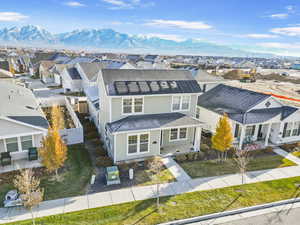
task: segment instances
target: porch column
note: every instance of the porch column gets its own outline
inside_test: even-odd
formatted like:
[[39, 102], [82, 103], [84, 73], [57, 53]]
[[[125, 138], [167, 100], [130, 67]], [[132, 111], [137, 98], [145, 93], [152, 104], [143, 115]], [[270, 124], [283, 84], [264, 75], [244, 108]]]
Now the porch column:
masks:
[[200, 151], [201, 138], [202, 128], [200, 127], [196, 127], [195, 130], [195, 137], [194, 144], [193, 148], [194, 146], [194, 151]]
[[267, 135], [266, 133], [265, 141], [264, 145], [267, 146], [269, 142], [270, 133], [271, 129], [271, 125], [273, 124], [268, 124]]
[[241, 131], [239, 143], [238, 148], [241, 149], [242, 149], [243, 144], [245, 136], [245, 126], [241, 126]]

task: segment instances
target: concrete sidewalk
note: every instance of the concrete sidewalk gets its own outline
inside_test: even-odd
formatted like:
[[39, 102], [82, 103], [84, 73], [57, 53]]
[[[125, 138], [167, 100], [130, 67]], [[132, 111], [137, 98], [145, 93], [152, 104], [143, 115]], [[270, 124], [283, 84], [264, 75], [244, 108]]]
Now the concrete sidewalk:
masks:
[[[156, 185], [151, 185], [149, 186], [143, 186], [127, 188], [123, 189], [80, 196], [54, 200], [42, 202], [39, 207], [34, 210], [36, 217], [40, 217], [64, 213], [99, 207], [106, 206], [139, 200], [143, 200], [156, 197]], [[241, 185], [241, 176], [237, 174], [223, 176], [192, 179], [185, 181], [181, 181], [163, 184], [160, 185], [160, 196], [170, 196], [183, 193], [197, 191], [208, 190], [238, 185]], [[294, 166], [292, 167], [280, 168], [269, 170], [247, 172], [245, 178], [245, 183], [252, 183], [277, 179], [300, 176], [300, 166]], [[0, 208], [0, 223], [5, 223], [29, 219], [31, 218], [31, 214], [26, 210], [21, 207], [19, 208], [14, 208], [8, 209]]]
[[176, 179], [178, 181], [184, 181], [191, 180], [191, 178], [182, 168], [172, 157], [165, 157], [167, 158], [162, 158], [162, 161], [163, 163], [169, 170]]
[[291, 161], [299, 165], [300, 165], [300, 159], [292, 154], [293, 153], [289, 153], [280, 148], [277, 148], [273, 150], [274, 152], [283, 157], [286, 158]]

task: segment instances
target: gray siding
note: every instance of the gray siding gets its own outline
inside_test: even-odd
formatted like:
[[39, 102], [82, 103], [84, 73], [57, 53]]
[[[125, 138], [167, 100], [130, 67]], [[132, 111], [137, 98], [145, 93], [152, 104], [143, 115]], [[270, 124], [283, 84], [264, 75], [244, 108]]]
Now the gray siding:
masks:
[[[144, 96], [144, 114], [151, 114], [168, 113], [172, 112], [172, 95], [167, 95], [165, 96]], [[112, 98], [112, 121], [118, 120], [127, 116], [131, 114], [122, 115], [122, 97], [117, 97], [119, 98]], [[191, 97], [190, 110], [188, 111], [179, 111], [179, 112], [193, 116], [195, 115], [195, 111], [197, 103], [197, 95], [193, 94]]]
[[163, 130], [162, 141], [162, 147], [180, 145], [189, 144], [193, 144], [194, 138], [194, 136], [195, 128], [188, 128], [188, 136], [186, 140], [170, 141], [169, 136], [170, 138], [170, 130]]
[[3, 152], [5, 152], [5, 149], [4, 142], [1, 138], [0, 141], [0, 153]]
[[[160, 133], [159, 129], [154, 131], [150, 131], [150, 138], [149, 151], [148, 153], [144, 153], [129, 155], [127, 153], [127, 135], [126, 133], [118, 134], [114, 137], [116, 137], [116, 153], [117, 151], [116, 158], [116, 162], [121, 161], [135, 159], [153, 156], [161, 154], [160, 153]], [[138, 133], [133, 133], [136, 134]]]

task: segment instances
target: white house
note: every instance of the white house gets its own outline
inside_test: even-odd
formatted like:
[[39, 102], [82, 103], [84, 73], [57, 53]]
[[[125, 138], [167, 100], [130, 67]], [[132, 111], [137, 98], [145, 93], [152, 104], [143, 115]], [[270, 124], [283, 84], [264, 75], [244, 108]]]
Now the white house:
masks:
[[233, 133], [236, 145], [240, 149], [255, 143], [257, 148], [267, 146], [272, 143], [276, 145], [286, 143], [300, 141], [300, 111], [298, 108], [285, 105], [275, 98], [270, 95], [265, 94], [221, 84], [201, 95], [198, 99], [198, 104], [196, 118], [205, 124], [203, 128], [211, 132], [215, 132], [215, 131], [219, 118], [226, 113], [231, 121]]
[[0, 81], [0, 88], [1, 92], [0, 99], [0, 152], [9, 152], [13, 160], [21, 159], [27, 157], [27, 150], [31, 147], [40, 147], [43, 136], [47, 134], [48, 123], [36, 99], [31, 90], [14, 84], [10, 82]]

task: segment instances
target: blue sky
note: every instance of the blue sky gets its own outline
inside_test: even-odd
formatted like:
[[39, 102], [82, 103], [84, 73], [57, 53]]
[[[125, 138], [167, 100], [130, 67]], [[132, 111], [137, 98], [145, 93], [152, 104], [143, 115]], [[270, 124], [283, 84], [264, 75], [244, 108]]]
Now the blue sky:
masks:
[[1, 1], [0, 16], [0, 27], [20, 26], [27, 24], [38, 25], [54, 33], [65, 32], [76, 29], [89, 28], [111, 28], [117, 31], [126, 33], [153, 36], [180, 41], [190, 38], [227, 45], [238, 48], [259, 51], [270, 52], [287, 55], [300, 55], [300, 0], [177, 0], [65, 0], [29, 0], [23, 1], [15, 0]]

